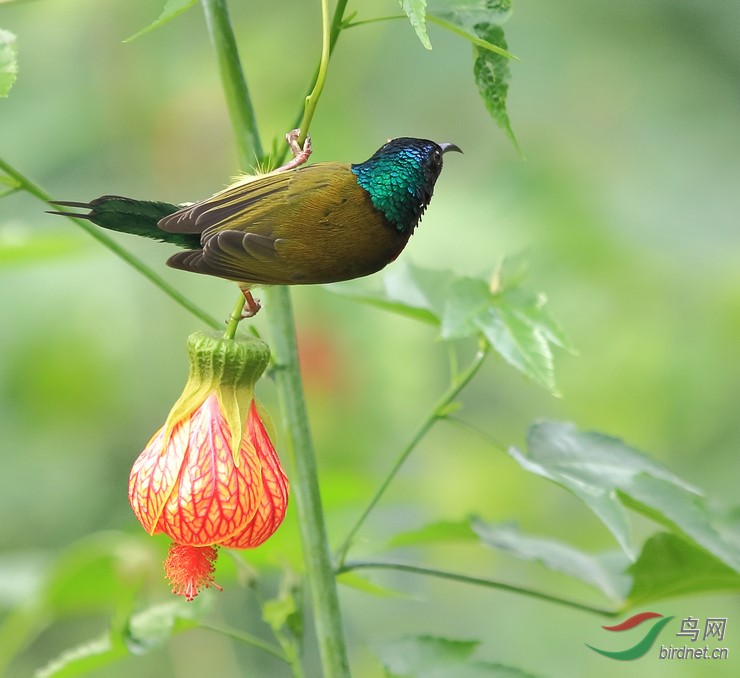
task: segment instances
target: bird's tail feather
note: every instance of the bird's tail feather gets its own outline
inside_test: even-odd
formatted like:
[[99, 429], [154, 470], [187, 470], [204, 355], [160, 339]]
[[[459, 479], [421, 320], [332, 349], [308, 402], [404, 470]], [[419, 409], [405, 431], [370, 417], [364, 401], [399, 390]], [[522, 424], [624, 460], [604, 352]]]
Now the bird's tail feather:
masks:
[[49, 211], [50, 214], [86, 219], [105, 229], [142, 236], [177, 245], [186, 249], [200, 249], [200, 234], [169, 233], [157, 228], [159, 220], [179, 210], [180, 206], [164, 202], [135, 200], [121, 196], [107, 195], [95, 199], [88, 203], [69, 201], [52, 201], [51, 205], [90, 210], [85, 213], [66, 211]]

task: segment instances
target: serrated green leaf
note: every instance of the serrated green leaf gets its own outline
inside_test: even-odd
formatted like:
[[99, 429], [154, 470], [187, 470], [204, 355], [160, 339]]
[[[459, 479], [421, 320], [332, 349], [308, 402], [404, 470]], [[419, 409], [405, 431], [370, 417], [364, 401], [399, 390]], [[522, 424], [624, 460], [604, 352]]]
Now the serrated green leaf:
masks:
[[426, 25], [426, 0], [399, 0], [400, 5], [408, 17], [410, 22], [425, 49], [431, 50], [432, 46], [427, 34]]
[[476, 640], [455, 640], [441, 637], [419, 636], [376, 644], [375, 646], [387, 674], [399, 678], [448, 678], [453, 675], [457, 678], [535, 678], [532, 675], [516, 668], [474, 659], [473, 654], [481, 642]]
[[441, 637], [419, 636], [386, 642], [377, 645], [384, 667], [395, 675], [402, 676], [411, 676], [428, 675], [426, 671], [439, 669], [448, 671], [454, 667], [458, 667], [469, 660], [481, 642], [477, 640], [455, 640]]
[[130, 618], [124, 638], [111, 633], [107, 633], [93, 640], [64, 651], [61, 655], [36, 672], [37, 678], [69, 678], [73, 676], [89, 675], [95, 669], [99, 669], [111, 664], [130, 654], [142, 654], [161, 646], [173, 636], [199, 625], [196, 619], [202, 613], [199, 604], [179, 601], [171, 603], [156, 605]]
[[385, 273], [382, 279], [382, 288], [368, 286], [363, 281], [335, 284], [325, 287], [328, 291], [385, 309], [412, 318], [437, 325], [440, 323], [449, 287], [456, 278], [455, 274], [450, 271], [427, 269], [402, 261]]
[[454, 541], [466, 541], [475, 540], [476, 536], [471, 527], [470, 520], [466, 519], [461, 521], [444, 521], [428, 524], [418, 529], [400, 533], [393, 536], [388, 543], [388, 548], [394, 548], [432, 544]]
[[[509, 138], [520, 153], [521, 151], [511, 126], [507, 110], [507, 100], [510, 76], [509, 59], [488, 49], [476, 45], [473, 49], [474, 55], [474, 78], [480, 94], [488, 111], [493, 119]], [[474, 29], [476, 34], [482, 39], [506, 50], [508, 46], [505, 38], [503, 29], [497, 24], [477, 24]]]
[[542, 328], [527, 321], [522, 316], [506, 306], [492, 307], [475, 319], [475, 323], [492, 346], [507, 362], [544, 387], [554, 396], [559, 397], [554, 374], [554, 360], [546, 334]]
[[163, 645], [173, 636], [190, 629], [195, 628], [200, 624], [198, 620], [209, 606], [205, 598], [200, 597], [193, 601], [179, 600], [153, 606], [131, 617], [124, 638], [125, 644], [129, 652], [133, 654], [143, 654]]
[[714, 525], [715, 519], [699, 490], [675, 475], [657, 462], [618, 439], [598, 433], [578, 431], [571, 423], [543, 422], [530, 427], [527, 437], [527, 455], [513, 448], [508, 452], [524, 469], [548, 479], [567, 489], [589, 506], [604, 523], [630, 558], [636, 558], [625, 506], [632, 508], [664, 524], [708, 551], [734, 569], [740, 571], [740, 549], [735, 542], [728, 540]]
[[445, 306], [449, 288], [457, 276], [450, 271], [444, 271], [428, 269], [405, 262], [387, 273], [383, 278], [384, 291], [388, 299], [405, 305], [412, 308], [423, 309], [434, 315], [435, 319], [439, 322]]
[[370, 289], [362, 282], [351, 281], [347, 283], [334, 284], [325, 286], [326, 290], [334, 294], [355, 300], [371, 306], [425, 323], [436, 325], [438, 321], [434, 313], [425, 309], [412, 306], [404, 302], [398, 302], [388, 299], [385, 292], [380, 289]]
[[618, 489], [619, 497], [626, 506], [687, 537], [731, 567], [740, 572], [740, 549], [737, 544], [727, 541], [714, 524], [715, 519], [703, 495], [660, 477], [655, 477], [648, 473], [638, 473], [632, 477], [627, 485]]
[[450, 22], [471, 33], [475, 33], [475, 26], [485, 23], [502, 25], [511, 17], [511, 0], [429, 0], [427, 12]]
[[56, 658], [43, 667], [39, 668], [34, 674], [35, 678], [70, 678], [74, 676], [90, 675], [93, 670], [100, 669], [128, 655], [126, 649], [120, 646], [114, 646], [109, 635], [106, 634], [98, 638], [65, 651]]
[[144, 28], [123, 41], [126, 43], [130, 42], [155, 29], [167, 23], [194, 5], [199, 0], [167, 0], [164, 8], [159, 18]]
[[501, 303], [533, 330], [537, 330], [541, 332], [549, 343], [559, 347], [573, 354], [577, 354], [577, 351], [565, 333], [559, 325], [549, 314], [546, 308], [546, 296], [542, 293], [536, 293], [521, 287], [506, 289], [500, 295]]
[[485, 280], [472, 278], [456, 278], [450, 286], [443, 313], [440, 331], [442, 339], [449, 340], [473, 336], [479, 334], [479, 327], [476, 322], [477, 318], [485, 313], [492, 303], [492, 295]]
[[501, 292], [508, 289], [517, 288], [521, 287], [529, 273], [529, 257], [527, 252], [521, 252], [505, 257], [494, 273], [494, 277], [490, 286], [493, 293]]
[[660, 533], [650, 538], [644, 545], [637, 561], [631, 565], [627, 571], [634, 579], [628, 598], [631, 605], [637, 606], [660, 599], [701, 592], [718, 591], [740, 591], [740, 575], [727, 565], [703, 549], [674, 534], [668, 533]]
[[[554, 363], [550, 344], [575, 352], [562, 330], [546, 311], [544, 295], [531, 292], [520, 286], [508, 287], [509, 281], [500, 275], [494, 278], [495, 291], [491, 291], [491, 284], [487, 279], [456, 275], [449, 271], [430, 270], [401, 261], [383, 277], [383, 289], [369, 289], [362, 283], [347, 283], [326, 287], [331, 291], [410, 317], [439, 325], [441, 339], [452, 340], [482, 336], [510, 364], [558, 396], [554, 375]], [[521, 276], [512, 277], [512, 282], [521, 283]]]
[[471, 523], [472, 528], [484, 544], [523, 560], [539, 562], [547, 568], [572, 577], [598, 590], [613, 601], [621, 601], [625, 596], [629, 587], [629, 578], [619, 574], [627, 564], [626, 559], [621, 563], [621, 567], [615, 565], [612, 558], [608, 561], [599, 556], [585, 553], [568, 545], [552, 540], [522, 534], [516, 526], [510, 523], [493, 525], [476, 518]]
[[430, 0], [427, 15], [427, 20], [469, 41], [475, 46], [499, 55], [507, 59], [516, 58], [500, 45], [492, 43], [479, 34], [477, 27], [484, 25], [502, 25], [511, 15], [511, 0]]
[[18, 70], [16, 40], [16, 36], [12, 33], [6, 30], [0, 29], [0, 97], [7, 97], [17, 77]]

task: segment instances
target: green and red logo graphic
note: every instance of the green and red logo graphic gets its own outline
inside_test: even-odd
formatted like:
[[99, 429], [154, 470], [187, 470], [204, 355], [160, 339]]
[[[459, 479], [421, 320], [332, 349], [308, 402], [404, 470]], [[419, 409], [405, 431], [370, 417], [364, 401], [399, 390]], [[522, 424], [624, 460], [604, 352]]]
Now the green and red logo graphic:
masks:
[[609, 651], [600, 649], [587, 644], [588, 647], [598, 653], [615, 660], [634, 660], [643, 656], [648, 652], [663, 629], [674, 617], [672, 616], [666, 617], [656, 612], [642, 612], [631, 617], [617, 625], [601, 627], [609, 632], [620, 632], [634, 628], [646, 621], [652, 619], [659, 619], [651, 627], [642, 639], [630, 648], [620, 651]]

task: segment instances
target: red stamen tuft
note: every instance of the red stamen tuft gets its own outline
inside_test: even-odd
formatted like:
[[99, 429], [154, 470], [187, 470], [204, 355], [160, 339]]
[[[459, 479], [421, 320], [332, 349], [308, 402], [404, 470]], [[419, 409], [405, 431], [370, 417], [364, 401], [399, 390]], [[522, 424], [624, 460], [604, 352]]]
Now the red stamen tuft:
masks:
[[172, 585], [172, 593], [183, 596], [191, 602], [198, 594], [201, 589], [208, 588], [212, 586], [222, 591], [222, 587], [214, 583], [213, 574], [215, 568], [214, 564], [219, 552], [214, 546], [199, 547], [174, 543], [170, 547], [167, 558], [164, 563], [165, 575]]

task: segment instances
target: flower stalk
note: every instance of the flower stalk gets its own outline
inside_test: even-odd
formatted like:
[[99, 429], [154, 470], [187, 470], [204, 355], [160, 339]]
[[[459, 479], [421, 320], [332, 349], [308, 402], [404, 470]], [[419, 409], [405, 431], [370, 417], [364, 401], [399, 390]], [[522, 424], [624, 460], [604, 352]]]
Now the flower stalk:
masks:
[[[286, 431], [287, 447], [295, 469], [293, 486], [318, 643], [324, 676], [334, 678], [349, 676], [349, 668], [336, 586], [321, 505], [315, 457], [299, 368], [295, 330], [290, 293], [286, 287], [278, 286], [265, 290], [268, 301], [267, 316], [276, 368], [275, 372]], [[255, 142], [251, 152], [239, 143], [240, 165], [246, 170], [253, 156], [262, 154], [256, 121], [248, 97], [235, 96], [241, 90], [247, 90], [224, 0], [202, 0], [212, 41], [217, 54], [230, 117], [236, 138], [240, 140], [251, 137]], [[319, 70], [325, 72], [330, 50], [326, 49], [329, 39], [328, 2], [322, 0], [322, 64]], [[321, 90], [319, 86], [313, 101], [314, 109]], [[308, 133], [309, 116], [302, 133]], [[339, 0], [343, 9], [347, 0]]]

